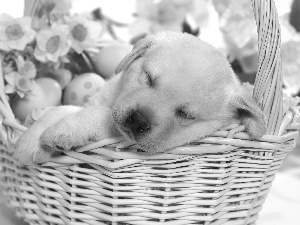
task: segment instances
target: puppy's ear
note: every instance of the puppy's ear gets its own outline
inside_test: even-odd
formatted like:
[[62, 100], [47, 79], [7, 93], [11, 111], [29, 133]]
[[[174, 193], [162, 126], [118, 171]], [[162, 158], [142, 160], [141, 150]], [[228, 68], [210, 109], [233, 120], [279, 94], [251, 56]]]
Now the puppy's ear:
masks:
[[150, 35], [146, 37], [137, 42], [133, 49], [130, 53], [126, 55], [118, 65], [115, 71], [115, 74], [117, 74], [124, 70], [126, 68], [136, 59], [144, 54], [153, 44], [153, 35]]
[[245, 131], [249, 136], [252, 139], [257, 139], [261, 138], [265, 133], [266, 135], [266, 123], [265, 116], [262, 111], [255, 102], [250, 94], [245, 91], [240, 95], [236, 96], [232, 98], [230, 105], [235, 113], [236, 118], [240, 119], [243, 126], [244, 124], [245, 128]]

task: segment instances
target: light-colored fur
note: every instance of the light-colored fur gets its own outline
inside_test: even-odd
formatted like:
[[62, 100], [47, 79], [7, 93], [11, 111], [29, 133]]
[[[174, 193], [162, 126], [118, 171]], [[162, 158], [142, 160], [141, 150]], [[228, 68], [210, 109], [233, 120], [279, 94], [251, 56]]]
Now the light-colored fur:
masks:
[[[151, 35], [138, 42], [131, 53], [126, 56], [120, 63], [113, 78], [107, 82], [101, 93], [93, 98], [94, 105], [62, 117], [49, 121], [48, 117], [54, 118], [58, 112], [54, 110], [45, 114], [43, 118], [35, 123], [20, 139], [17, 146], [16, 158], [23, 164], [41, 163], [48, 160], [53, 151], [64, 151], [85, 145], [92, 141], [97, 141], [110, 136], [123, 135], [129, 139], [133, 139], [146, 151], [151, 153], [165, 151], [175, 147], [180, 146], [206, 136], [231, 123], [240, 123], [245, 125], [245, 130], [251, 138], [258, 139], [265, 133], [266, 127], [263, 114], [251, 97], [251, 92], [243, 87], [232, 70], [225, 56], [213, 47], [197, 38], [187, 34], [171, 32], [163, 32], [155, 35]], [[25, 136], [30, 139], [34, 134], [35, 148], [24, 147]], [[57, 107], [64, 111], [67, 106]], [[41, 126], [38, 133], [33, 130]]]

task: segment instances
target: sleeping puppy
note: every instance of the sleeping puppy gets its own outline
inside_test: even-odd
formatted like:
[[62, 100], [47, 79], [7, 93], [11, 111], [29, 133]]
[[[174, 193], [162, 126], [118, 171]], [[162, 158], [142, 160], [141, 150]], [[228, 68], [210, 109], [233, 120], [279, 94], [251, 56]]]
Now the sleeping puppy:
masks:
[[[99, 94], [93, 99], [97, 106], [81, 108], [76, 111], [45, 125], [39, 120], [32, 126], [43, 127], [42, 131], [34, 136], [38, 138], [39, 146], [31, 152], [32, 157], [28, 157], [28, 150], [23, 148], [22, 140], [29, 137], [35, 131], [31, 128], [23, 134], [17, 144], [15, 157], [23, 164], [41, 163], [47, 161], [53, 152], [70, 150], [108, 137], [116, 136], [121, 134], [127, 138], [135, 141], [141, 148], [150, 153], [161, 152], [189, 143], [211, 134], [223, 127], [235, 123], [239, 123], [245, 125], [245, 130], [252, 139], [257, 139], [266, 133], [265, 117], [252, 98], [251, 93], [243, 87], [231, 68], [225, 56], [213, 47], [197, 38], [187, 34], [171, 32], [162, 32], [145, 38], [139, 41], [128, 55], [121, 61], [116, 70], [116, 75], [110, 80]], [[47, 115], [53, 117], [54, 111], [44, 115], [40, 120], [47, 120]], [[37, 157], [33, 157], [33, 152], [39, 152]], [[23, 160], [26, 154], [28, 159]]]

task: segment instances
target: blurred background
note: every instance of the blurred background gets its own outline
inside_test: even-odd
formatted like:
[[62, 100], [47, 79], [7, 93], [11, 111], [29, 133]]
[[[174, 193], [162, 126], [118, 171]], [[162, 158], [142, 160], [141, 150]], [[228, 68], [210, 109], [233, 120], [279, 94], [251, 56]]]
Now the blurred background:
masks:
[[[91, 54], [87, 54], [95, 64], [107, 61], [120, 60], [115, 54], [122, 56], [140, 39], [151, 33], [163, 30], [170, 30], [180, 32], [187, 32], [208, 42], [220, 50], [226, 55], [234, 70], [243, 82], [254, 83], [258, 62], [256, 25], [253, 14], [250, 0], [125, 0], [60, 0], [55, 8], [57, 12], [71, 15], [82, 14], [94, 21], [100, 21], [106, 33], [99, 38], [98, 50], [105, 47], [107, 42], [118, 42], [130, 47], [119, 49], [113, 56], [105, 55], [100, 59], [97, 50], [90, 50]], [[300, 145], [300, 138], [296, 149], [287, 156], [274, 182], [268, 198], [264, 206], [257, 224], [262, 225], [300, 225], [300, 219]], [[300, 33], [300, 0], [275, 0], [277, 8], [282, 32], [282, 68], [285, 94], [291, 96], [298, 96], [300, 89]], [[5, 13], [15, 18], [21, 17], [25, 15], [43, 18], [37, 1], [31, 0], [0, 1], [0, 14]], [[5, 197], [0, 194], [0, 224], [11, 225], [25, 224], [14, 216], [13, 212], [5, 206]], [[104, 79], [109, 79], [111, 69], [107, 72], [100, 68], [99, 73]], [[78, 68], [70, 68], [72, 74], [89, 72], [89, 70], [78, 72]], [[40, 0], [46, 4], [56, 1], [54, 0]]]

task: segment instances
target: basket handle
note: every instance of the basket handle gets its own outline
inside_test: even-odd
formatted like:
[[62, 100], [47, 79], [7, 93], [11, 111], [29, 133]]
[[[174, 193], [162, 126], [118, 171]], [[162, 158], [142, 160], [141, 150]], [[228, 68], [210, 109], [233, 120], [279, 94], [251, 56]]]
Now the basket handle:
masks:
[[277, 12], [274, 0], [251, 0], [257, 25], [258, 37], [258, 48], [259, 56], [258, 69], [254, 85], [253, 97], [265, 114], [267, 122], [267, 134], [278, 135], [279, 128], [283, 117], [283, 104], [282, 83], [283, 85], [281, 70], [281, 57], [280, 53], [281, 35]]

